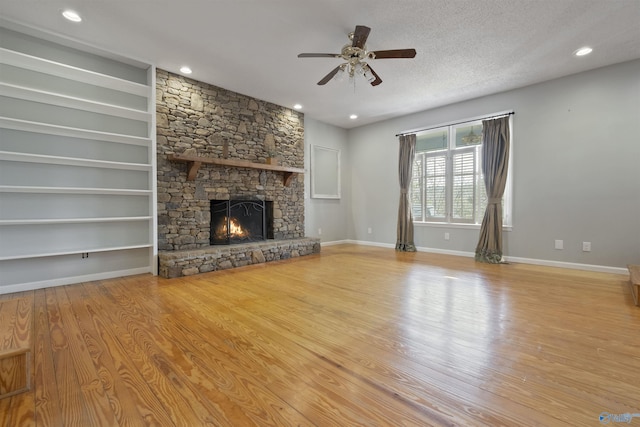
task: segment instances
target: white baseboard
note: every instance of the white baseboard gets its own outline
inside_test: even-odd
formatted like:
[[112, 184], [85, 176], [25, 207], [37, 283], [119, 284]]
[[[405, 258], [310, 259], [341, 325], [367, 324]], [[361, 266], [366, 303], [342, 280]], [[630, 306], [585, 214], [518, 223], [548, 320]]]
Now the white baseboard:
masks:
[[0, 286], [0, 294], [19, 292], [65, 285], [108, 279], [138, 274], [151, 273], [151, 267], [142, 267], [138, 268], [130, 269], [85, 275], [80, 276], [68, 277], [50, 280], [32, 282]]
[[378, 247], [395, 249], [395, 244], [389, 243], [384, 243], [367, 241], [351, 240], [346, 241], [351, 244], [361, 245]]
[[352, 243], [352, 241], [348, 240], [337, 240], [339, 241], [321, 242], [321, 247], [332, 246]]
[[628, 274], [628, 270], [624, 268], [576, 263], [534, 259], [518, 257], [504, 256], [505, 261], [512, 262], [546, 266], [588, 271], [618, 274]]
[[[624, 268], [586, 264], [545, 260], [543, 260], [519, 257], [504, 256], [505, 261], [510, 262], [537, 265], [588, 271], [601, 272], [615, 274], [628, 274], [628, 270]], [[476, 253], [471, 252], [447, 250], [435, 248], [421, 247], [416, 247], [417, 251], [422, 252], [433, 253], [474, 258]], [[342, 240], [333, 244], [353, 244], [389, 248], [395, 248], [395, 244], [382, 243], [365, 241], [351, 240]]]
[[423, 247], [416, 247], [417, 251], [424, 252], [441, 254], [473, 258], [475, 257], [475, 253], [462, 251], [447, 250], [443, 249]]

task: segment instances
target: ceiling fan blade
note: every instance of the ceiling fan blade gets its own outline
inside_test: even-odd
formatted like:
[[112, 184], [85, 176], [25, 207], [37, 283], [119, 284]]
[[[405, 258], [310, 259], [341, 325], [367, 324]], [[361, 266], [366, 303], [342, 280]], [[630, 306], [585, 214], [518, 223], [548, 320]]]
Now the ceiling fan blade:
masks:
[[362, 49], [363, 49], [367, 39], [371, 30], [370, 28], [365, 26], [357, 25], [354, 32], [353, 39], [352, 47], [356, 47]]
[[329, 57], [336, 58], [341, 56], [339, 54], [327, 53], [300, 53], [302, 54], [298, 54], [298, 58], [303, 58], [324, 57]]
[[342, 66], [340, 65], [339, 65], [330, 72], [322, 79], [316, 84], [320, 85], [324, 85], [328, 82], [340, 71]]
[[368, 65], [367, 66], [369, 71], [375, 78], [371, 83], [372, 86], [376, 86], [382, 83], [382, 80], [376, 72]]
[[416, 49], [397, 49], [395, 50], [385, 50], [375, 51], [371, 52], [375, 55], [375, 59], [399, 58], [414, 58], [416, 55]]

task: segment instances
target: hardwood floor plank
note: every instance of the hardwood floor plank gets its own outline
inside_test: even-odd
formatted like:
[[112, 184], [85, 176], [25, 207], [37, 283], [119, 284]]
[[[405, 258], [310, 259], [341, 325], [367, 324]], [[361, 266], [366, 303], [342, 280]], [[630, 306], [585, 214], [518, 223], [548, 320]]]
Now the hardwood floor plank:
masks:
[[3, 426], [11, 426], [11, 418], [10, 420], [11, 413], [9, 407], [11, 400], [10, 398], [6, 398], [4, 399], [0, 399], [0, 425]]
[[[187, 294], [183, 296], [189, 300], [189, 305], [195, 314], [188, 323], [190, 329], [199, 324], [203, 339], [207, 341], [201, 345], [224, 353], [225, 357], [234, 359], [243, 369], [258, 377], [268, 372], [269, 376], [260, 379], [268, 388], [278, 394], [291, 395], [296, 389], [302, 389], [308, 395], [307, 414], [313, 420], [322, 424], [335, 423], [349, 418], [362, 419], [367, 417], [381, 425], [404, 421], [408, 425], [425, 425], [422, 419], [403, 415], [392, 420], [383, 411], [377, 412], [380, 401], [373, 401], [363, 388], [344, 381], [336, 381], [336, 375], [340, 371], [330, 366], [312, 366], [311, 362], [315, 362], [315, 356], [285, 339], [285, 346], [279, 344], [283, 337], [265, 329], [244, 317], [239, 318], [231, 313], [224, 307], [218, 307], [205, 295]], [[369, 414], [348, 415], [339, 413], [345, 410], [334, 409], [330, 412], [340, 414], [335, 418], [326, 418], [329, 413], [326, 409], [329, 405], [336, 409], [335, 401], [351, 400], [358, 397], [358, 407], [375, 408], [368, 410]], [[331, 388], [340, 388], [337, 396], [330, 400]], [[202, 320], [215, 320], [205, 325]], [[210, 331], [214, 329], [218, 331], [214, 336]], [[285, 375], [273, 375], [277, 372]], [[256, 363], [261, 369], [256, 370]], [[181, 292], [179, 288], [173, 292]], [[288, 357], [282, 358], [283, 353]], [[220, 335], [219, 339], [212, 339]]]
[[69, 333], [68, 345], [71, 358], [85, 402], [85, 410], [93, 425], [117, 425], [115, 408], [107, 395], [99, 373], [91, 360], [90, 349], [92, 345], [87, 339], [83, 332], [90, 320], [77, 311], [69, 299], [65, 287], [58, 287], [54, 289], [61, 309], [61, 318]]
[[[169, 299], [163, 302], [163, 307], [169, 309], [171, 314], [161, 319], [163, 327], [158, 333], [165, 333], [182, 346], [182, 350], [189, 359], [190, 376], [198, 375], [196, 383], [201, 393], [209, 395], [213, 401], [220, 402], [230, 400], [230, 404], [242, 409], [245, 415], [252, 419], [251, 423], [270, 425], [307, 425], [308, 421], [291, 409], [287, 403], [263, 389], [260, 382], [263, 378], [254, 379], [231, 358], [209, 344], [215, 340], [215, 331], [210, 328], [203, 330], [197, 328], [200, 319], [189, 314], [189, 310], [184, 310], [184, 306], [173, 306], [173, 301]], [[136, 298], [136, 310], [141, 313], [161, 311], [158, 305], [148, 299]], [[113, 286], [111, 292], [117, 300], [131, 300], [132, 289], [121, 286]], [[267, 411], [267, 408], [278, 408], [274, 411]]]
[[32, 366], [33, 350], [33, 343], [32, 334], [34, 327], [34, 302], [33, 293], [23, 293], [17, 300], [16, 314], [12, 329], [11, 346], [15, 348], [25, 348], [29, 350], [28, 354], [25, 356], [26, 366], [20, 363], [18, 376], [23, 379], [27, 377], [28, 390], [9, 398], [10, 402], [8, 410], [11, 424], [20, 426], [25, 425], [31, 425], [35, 424], [34, 410], [35, 404], [33, 384], [34, 383]]
[[243, 408], [233, 403], [226, 394], [219, 392], [216, 388], [208, 389], [198, 388], [199, 384], [205, 381], [200, 371], [194, 367], [189, 354], [182, 348], [183, 343], [176, 343], [164, 327], [162, 315], [164, 309], [150, 313], [143, 310], [138, 303], [127, 296], [118, 299], [112, 294], [121, 309], [121, 320], [124, 320], [130, 333], [141, 347], [147, 352], [152, 351], [154, 360], [174, 383], [180, 383], [182, 394], [192, 394], [188, 401], [189, 405], [196, 407], [198, 412], [206, 416], [206, 422], [215, 425], [251, 425], [251, 421], [243, 411]]
[[127, 354], [143, 379], [148, 384], [154, 395], [161, 403], [163, 409], [174, 425], [191, 425], [216, 426], [219, 420], [209, 414], [206, 408], [199, 404], [197, 397], [184, 387], [182, 380], [174, 374], [171, 361], [165, 359], [151, 340], [146, 339], [137, 332], [147, 327], [145, 323], [138, 325], [132, 322], [127, 312], [123, 310], [107, 289], [110, 284], [102, 282], [100, 287], [87, 284], [86, 289], [93, 299], [96, 306], [96, 310], [114, 332], [120, 342], [123, 349], [123, 354]]
[[35, 404], [34, 413], [36, 425], [45, 426], [63, 426], [62, 414], [60, 410], [60, 399], [56, 382], [50, 332], [49, 318], [44, 288], [34, 291], [34, 329], [33, 333], [34, 341], [34, 372], [33, 391]]
[[[265, 310], [269, 311], [275, 308], [267, 303], [265, 305]], [[289, 316], [290, 312], [287, 308], [286, 310], [283, 310], [283, 316]], [[317, 363], [318, 355], [311, 352], [312, 357]], [[255, 322], [260, 323], [260, 322], [265, 323], [266, 318], [260, 318]], [[294, 334], [297, 338], [302, 334], [299, 330]], [[200, 300], [200, 299], [204, 300], [205, 295], [199, 295], [197, 299]], [[488, 421], [489, 425], [495, 425], [495, 420], [493, 421]], [[296, 323], [295, 319], [290, 321], [293, 323]], [[313, 330], [313, 326], [311, 326], [310, 329]], [[247, 315], [251, 315], [249, 312]], [[380, 402], [378, 400], [378, 405]], [[291, 347], [291, 345], [288, 346]]]
[[[144, 380], [133, 382], [132, 378], [141, 379], [131, 371], [138, 372], [129, 362], [125, 351], [121, 352], [122, 348], [116, 341], [115, 337], [109, 332], [110, 329], [96, 311], [92, 300], [85, 290], [85, 286], [74, 286], [64, 288], [73, 304], [73, 310], [81, 318], [91, 320], [79, 323], [83, 338], [103, 387], [110, 406], [113, 410], [118, 425], [136, 425], [142, 417], [147, 425], [164, 426], [173, 424], [168, 417], [163, 417], [162, 405], [155, 398]], [[154, 401], [154, 407], [148, 407], [141, 395], [146, 392], [146, 397]]]
[[[385, 331], [381, 338], [367, 334], [368, 325], [372, 325], [372, 321], [366, 318], [363, 312], [358, 313], [359, 309], [355, 307], [350, 311], [350, 323], [349, 327], [350, 333], [364, 341], [376, 342], [382, 350], [394, 351], [398, 349], [410, 349], [414, 352], [419, 351], [416, 360], [428, 358], [429, 354], [437, 350], [437, 346], [430, 345], [426, 348], [420, 344], [418, 340], [412, 340], [406, 335], [402, 341], [396, 340], [404, 334], [404, 330], [396, 330], [391, 333]], [[619, 374], [615, 377], [625, 380], [629, 379], [627, 373], [635, 361], [633, 357], [626, 357], [623, 353], [608, 361], [597, 356], [594, 351], [593, 365], [579, 367], [592, 373], [597, 372], [603, 372], [602, 365], [608, 363], [605, 377], [609, 378], [613, 369]], [[492, 351], [490, 355], [493, 359], [507, 357], [517, 351], [523, 351], [522, 345], [528, 345], [525, 340], [512, 346], [510, 342], [505, 343], [506, 336], [491, 336], [489, 349], [494, 348], [499, 339], [501, 350], [499, 356]], [[469, 340], [465, 339], [461, 345], [454, 344], [457, 351], [468, 355], [467, 364], [473, 366], [475, 361], [488, 355], [482, 348], [475, 348], [469, 344]], [[333, 297], [318, 296], [309, 311], [309, 316], [329, 309], [337, 304], [339, 300], [329, 300], [322, 306], [318, 300], [323, 298], [327, 300]], [[558, 349], [567, 344], [566, 334], [560, 339], [555, 336], [557, 332], [552, 329], [549, 340], [558, 341]], [[437, 343], [439, 338], [437, 333], [427, 335], [421, 331], [421, 338], [427, 338], [429, 343]], [[552, 362], [561, 366], [566, 366], [572, 360], [559, 359], [552, 354]], [[429, 331], [438, 329], [437, 325], [420, 324], [415, 328]], [[628, 383], [628, 388], [623, 382], [623, 387], [620, 392], [624, 395], [629, 395], [632, 386], [635, 390], [635, 384]], [[539, 343], [534, 343], [535, 347], [530, 347], [530, 352], [538, 357], [541, 351]], [[384, 309], [379, 306], [370, 306], [374, 312], [381, 313]], [[511, 330], [512, 335], [521, 335], [528, 336], [524, 333]], [[451, 344], [447, 342], [446, 352], [452, 349]], [[616, 382], [610, 382], [607, 393], [612, 393], [611, 384]], [[336, 298], [343, 299], [354, 299], [343, 295]], [[389, 341], [386, 337], [395, 337], [395, 341]], [[592, 348], [579, 349], [584, 353]], [[572, 381], [574, 376], [568, 376], [567, 380]], [[331, 321], [338, 319], [337, 315], [332, 317]], [[335, 324], [335, 328], [340, 326], [339, 320]], [[549, 353], [548, 344], [545, 348], [545, 352]], [[584, 335], [576, 338], [584, 340]], [[599, 382], [606, 383], [602, 377]], [[619, 364], [620, 361], [626, 361], [626, 363]], [[404, 355], [409, 350], [404, 350]], [[407, 326], [406, 320], [403, 325]], [[419, 347], [423, 347], [421, 352]], [[563, 372], [558, 372], [562, 376]]]
[[[318, 255], [168, 280], [147, 274], [0, 297], [0, 305], [17, 297], [32, 298], [34, 325], [34, 392], [19, 399], [0, 399], [0, 425], [67, 425], [356, 426], [572, 426], [599, 425], [599, 413], [640, 414], [640, 339], [640, 311], [630, 299], [626, 276], [519, 264], [491, 265], [476, 263], [473, 259], [426, 253], [401, 253], [385, 248], [340, 245], [326, 248]], [[13, 332], [0, 321], [0, 338]], [[19, 309], [16, 304], [10, 316], [13, 326]]]
[[[313, 311], [315, 311], [313, 312], [317, 311], [318, 307], [315, 307]], [[510, 392], [510, 390], [506, 390], [509, 392]], [[509, 393], [504, 393], [507, 394], [511, 394]], [[517, 382], [516, 383], [517, 385]]]
[[[15, 322], [18, 303], [18, 298], [11, 298], [7, 295], [0, 295], [0, 309], [0, 349], [4, 349], [9, 350], [11, 345], [13, 332], [12, 330]], [[2, 426], [10, 425], [13, 413], [10, 406], [12, 399], [8, 398], [0, 399], [0, 421]], [[0, 392], [3, 393], [13, 389], [12, 384], [9, 379], [13, 377], [13, 372], [8, 371], [4, 372], [0, 371], [3, 379], [0, 385]], [[10, 369], [9, 365], [1, 364], [0, 369]]]
[[60, 408], [64, 424], [77, 425], [88, 425], [95, 424], [87, 413], [84, 395], [81, 391], [81, 386], [74, 365], [70, 341], [75, 342], [74, 347], [82, 346], [82, 340], [76, 341], [79, 336], [73, 334], [72, 326], [63, 321], [63, 317], [69, 317], [69, 311], [65, 312], [66, 307], [58, 301], [56, 288], [45, 289], [45, 293], [50, 331], [50, 341], [53, 361], [53, 365], [58, 391]]
[[18, 308], [19, 298], [14, 298], [12, 299], [0, 300], [0, 349], [9, 350], [13, 348], [13, 341], [14, 329], [18, 315]]
[[[353, 338], [344, 336], [342, 331], [313, 322], [304, 326], [316, 332], [316, 336], [307, 334], [303, 328], [306, 321], [302, 318], [295, 318], [283, 310], [277, 316], [272, 306], [266, 313], [253, 308], [255, 314], [264, 318], [269, 318], [281, 325], [288, 325], [288, 329], [292, 332], [298, 342], [306, 339], [305, 346], [315, 353], [317, 358], [347, 371], [356, 379], [368, 382], [381, 390], [385, 390], [385, 394], [398, 396], [418, 407], [454, 414], [451, 421], [455, 423], [471, 423], [471, 420], [466, 420], [461, 416], [474, 408], [469, 397], [478, 390], [463, 379], [444, 375], [437, 371], [423, 368], [418, 376], [415, 369], [409, 369], [413, 362], [403, 358], [388, 359], [386, 363], [377, 359], [378, 352], [369, 343]], [[506, 423], [517, 423], [517, 419], [510, 420], [496, 409], [483, 412], [477, 411], [473, 414], [475, 422], [481, 421], [487, 425], [500, 425]], [[427, 400], [421, 393], [425, 386], [437, 390], [447, 390], [447, 392], [431, 393]], [[345, 341], [349, 343], [347, 352], [343, 351]], [[499, 396], [490, 396], [493, 401], [499, 402]], [[520, 412], [528, 412], [527, 408], [523, 407]], [[511, 403], [512, 410], [517, 404]], [[397, 369], [398, 365], [402, 366], [402, 370]]]

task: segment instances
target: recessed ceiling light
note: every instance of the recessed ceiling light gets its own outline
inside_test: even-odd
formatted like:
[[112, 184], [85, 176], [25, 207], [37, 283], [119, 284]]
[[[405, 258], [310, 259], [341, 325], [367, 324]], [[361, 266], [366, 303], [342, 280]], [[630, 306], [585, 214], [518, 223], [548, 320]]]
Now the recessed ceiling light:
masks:
[[72, 10], [67, 9], [62, 12], [63, 17], [64, 17], [68, 20], [74, 22], [80, 22], [83, 20], [82, 19], [78, 13]]
[[353, 120], [357, 119], [359, 117], [355, 114], [351, 114], [349, 118]]
[[296, 104], [292, 107], [297, 110], [298, 110], [302, 109], [302, 105], [300, 104]]
[[180, 72], [184, 74], [191, 74], [192, 72], [191, 68], [187, 66], [183, 66], [180, 68]]
[[592, 52], [592, 48], [588, 47], [582, 47], [574, 52], [574, 55], [577, 56], [583, 56], [587, 55]]

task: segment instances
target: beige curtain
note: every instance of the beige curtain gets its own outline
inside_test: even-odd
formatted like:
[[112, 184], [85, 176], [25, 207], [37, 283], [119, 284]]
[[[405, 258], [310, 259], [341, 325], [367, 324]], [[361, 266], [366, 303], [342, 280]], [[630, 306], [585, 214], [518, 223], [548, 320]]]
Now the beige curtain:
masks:
[[416, 134], [402, 135], [399, 138], [399, 177], [401, 194], [400, 195], [398, 214], [397, 237], [396, 250], [403, 251], [412, 252], [416, 251], [414, 240], [413, 219], [411, 206], [410, 189], [412, 177], [412, 169], [415, 156]]
[[488, 203], [481, 227], [479, 240], [476, 250], [475, 257], [476, 261], [491, 263], [500, 263], [502, 259], [502, 199], [506, 185], [510, 144], [509, 123], [509, 116], [483, 121], [482, 167], [485, 185], [488, 198]]

